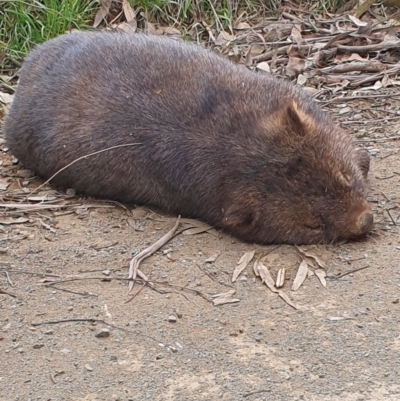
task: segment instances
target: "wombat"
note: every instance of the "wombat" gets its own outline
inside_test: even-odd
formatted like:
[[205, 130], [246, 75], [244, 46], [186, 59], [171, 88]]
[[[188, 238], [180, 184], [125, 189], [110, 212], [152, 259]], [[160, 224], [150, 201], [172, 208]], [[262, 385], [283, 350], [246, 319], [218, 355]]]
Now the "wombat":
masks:
[[[283, 80], [249, 70], [197, 45], [186, 44], [182, 41], [142, 34], [100, 33], [68, 33], [35, 48], [24, 63], [14, 101], [6, 118], [4, 128], [8, 147], [23, 165], [46, 179], [67, 165], [73, 163], [52, 179], [53, 183], [65, 188], [72, 187], [82, 194], [141, 205], [153, 205], [167, 212], [200, 219], [247, 242], [300, 244], [329, 243], [366, 234], [373, 226], [373, 216], [365, 197], [366, 179], [369, 168], [369, 156], [365, 151], [357, 150], [349, 135], [334, 123], [303, 90]], [[71, 163], [78, 158], [110, 147], [114, 148]]]

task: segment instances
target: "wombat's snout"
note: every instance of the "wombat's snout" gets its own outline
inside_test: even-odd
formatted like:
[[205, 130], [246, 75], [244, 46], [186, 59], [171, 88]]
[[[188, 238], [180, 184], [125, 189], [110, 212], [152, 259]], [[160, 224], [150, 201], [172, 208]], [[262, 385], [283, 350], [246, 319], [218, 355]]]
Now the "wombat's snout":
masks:
[[368, 210], [364, 212], [358, 217], [358, 226], [360, 235], [366, 234], [372, 228], [374, 219], [373, 220], [373, 215], [370, 210]]
[[372, 227], [374, 220], [373, 215], [369, 206], [367, 202], [363, 201], [360, 206], [357, 210], [353, 212], [353, 219], [350, 219], [350, 226], [348, 227], [349, 231], [349, 237], [356, 237], [364, 235], [368, 233]]

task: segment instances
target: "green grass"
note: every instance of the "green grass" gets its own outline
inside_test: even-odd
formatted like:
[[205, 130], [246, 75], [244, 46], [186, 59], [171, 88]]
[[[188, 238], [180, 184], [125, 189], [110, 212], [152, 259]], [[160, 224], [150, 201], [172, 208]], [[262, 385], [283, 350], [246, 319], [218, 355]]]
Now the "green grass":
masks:
[[95, 13], [98, 8], [98, 1], [94, 0], [14, 0], [0, 1], [0, 47], [6, 47], [8, 56], [17, 59], [23, 58], [30, 49], [35, 45], [55, 37], [72, 29], [83, 29], [89, 27]]
[[[86, 29], [92, 26], [94, 17], [100, 6], [100, 0], [0, 0], [0, 65], [5, 66], [10, 60], [17, 61], [23, 59], [33, 46], [60, 35], [72, 29]], [[242, 21], [250, 22], [276, 12], [280, 8], [281, 0], [129, 0], [130, 5], [136, 12], [139, 28], [144, 26], [144, 21], [154, 22], [179, 28], [185, 36], [191, 29], [195, 29], [198, 37], [207, 34], [203, 21], [218, 32], [222, 30], [231, 30], [235, 23]], [[312, 12], [319, 12], [334, 11], [344, 4], [347, 0], [324, 0], [320, 1], [304, 0], [297, 2], [293, 2], [295, 8], [307, 10], [313, 5], [317, 5]], [[108, 21], [118, 22], [123, 21], [122, 0], [113, 0]]]

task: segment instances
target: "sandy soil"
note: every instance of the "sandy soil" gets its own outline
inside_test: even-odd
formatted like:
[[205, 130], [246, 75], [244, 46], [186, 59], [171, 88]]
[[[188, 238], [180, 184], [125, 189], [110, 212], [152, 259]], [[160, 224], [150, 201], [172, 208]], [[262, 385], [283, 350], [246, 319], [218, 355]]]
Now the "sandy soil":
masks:
[[[127, 293], [127, 270], [132, 255], [150, 245], [174, 225], [175, 217], [161, 215], [147, 209], [123, 208], [111, 203], [71, 197], [66, 201], [68, 206], [60, 210], [5, 214], [0, 215], [0, 340], [0, 399], [5, 401], [50, 400], [227, 400], [400, 400], [400, 264], [399, 218], [400, 178], [399, 141], [386, 139], [398, 135], [398, 120], [376, 121], [370, 119], [367, 107], [399, 108], [400, 104], [389, 98], [365, 103], [351, 103], [351, 113], [341, 115], [340, 119], [373, 155], [370, 179], [370, 199], [376, 219], [374, 231], [366, 240], [334, 246], [314, 246], [306, 248], [326, 263], [327, 288], [323, 288], [315, 276], [308, 278], [297, 292], [290, 291], [299, 263], [295, 248], [290, 246], [272, 247], [246, 244], [223, 234], [178, 235], [153, 256], [143, 262], [141, 268], [157, 285], [158, 292], [146, 287], [131, 301]], [[272, 250], [265, 262], [274, 275], [281, 266], [287, 268], [287, 282], [284, 289], [299, 309], [293, 309], [263, 285], [248, 266], [237, 282], [231, 283], [232, 273], [243, 252], [255, 250], [257, 256]], [[22, 177], [25, 173], [12, 159], [3, 142], [0, 146], [0, 197], [3, 202], [20, 202], [24, 188], [36, 188], [41, 181]], [[201, 296], [225, 292], [233, 288], [241, 302], [216, 307]], [[39, 193], [66, 199], [65, 195], [46, 188]], [[344, 104], [328, 108], [336, 117]], [[334, 276], [363, 267], [367, 267], [338, 279]], [[217, 253], [221, 254], [212, 264], [204, 261]], [[21, 218], [18, 224], [9, 224], [11, 219]], [[163, 282], [186, 288], [171, 287]], [[136, 284], [133, 294], [141, 288]]]

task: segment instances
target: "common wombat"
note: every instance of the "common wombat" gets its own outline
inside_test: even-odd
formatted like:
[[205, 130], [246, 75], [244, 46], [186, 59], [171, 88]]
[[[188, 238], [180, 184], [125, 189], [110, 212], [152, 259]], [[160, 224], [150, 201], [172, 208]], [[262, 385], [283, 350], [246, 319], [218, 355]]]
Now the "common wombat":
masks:
[[127, 203], [154, 205], [166, 211], [201, 219], [249, 242], [305, 244], [310, 243], [327, 243], [363, 235], [371, 229], [373, 216], [364, 195], [369, 164], [368, 153], [356, 149], [349, 135], [337, 126], [303, 91], [284, 81], [250, 71], [198, 46], [171, 39], [135, 34], [95, 33], [75, 33], [62, 36], [37, 47], [24, 62], [15, 99], [5, 120], [6, 141], [12, 153], [28, 168], [47, 178], [79, 157], [113, 146], [130, 143], [134, 146], [116, 148], [75, 162], [51, 181], [66, 188], [71, 187], [86, 195], [112, 199]]

